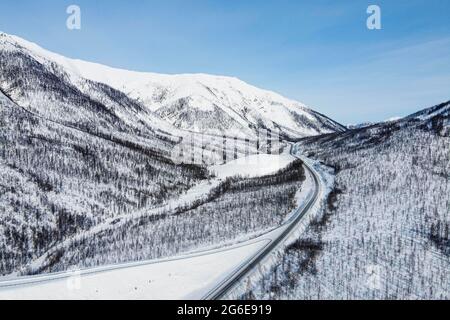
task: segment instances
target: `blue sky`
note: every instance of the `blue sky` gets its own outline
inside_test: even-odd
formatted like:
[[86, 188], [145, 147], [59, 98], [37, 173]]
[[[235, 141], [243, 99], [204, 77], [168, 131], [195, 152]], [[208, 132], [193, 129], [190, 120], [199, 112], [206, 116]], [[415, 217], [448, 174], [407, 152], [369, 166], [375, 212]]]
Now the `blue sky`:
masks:
[[[450, 0], [410, 0], [370, 1], [362, 0], [270, 1], [232, 0], [198, 1], [182, 0], [172, 1], [128, 0], [116, 1], [46, 0], [34, 1], [2, 0], [0, 15], [0, 30], [23, 37], [48, 49], [68, 56], [133, 70], [167, 73], [208, 73], [234, 76], [260, 87], [273, 90], [304, 103], [344, 124], [384, 120], [391, 117], [406, 115], [420, 109], [450, 99]], [[80, 5], [82, 13], [82, 30], [72, 32], [66, 28], [66, 7], [72, 4]], [[382, 30], [370, 30], [366, 29], [367, 7], [371, 4], [380, 5], [382, 15]]]

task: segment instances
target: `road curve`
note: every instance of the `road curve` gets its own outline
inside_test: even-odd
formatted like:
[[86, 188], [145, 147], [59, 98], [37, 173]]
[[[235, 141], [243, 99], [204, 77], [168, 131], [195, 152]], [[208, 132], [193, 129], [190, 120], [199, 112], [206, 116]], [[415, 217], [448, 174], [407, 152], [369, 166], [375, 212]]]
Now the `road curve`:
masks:
[[[229, 275], [209, 292], [203, 299], [219, 299], [224, 296], [227, 292], [256, 266], [261, 261], [286, 240], [286, 239], [295, 229], [305, 215], [317, 201], [320, 188], [319, 179], [314, 169], [309, 167], [304, 161], [305, 167], [314, 179], [315, 189], [308, 198], [283, 225], [253, 239], [229, 247], [203, 250], [180, 256], [149, 261], [134, 262], [103, 266], [78, 271], [77, 275], [90, 275], [103, 272], [154, 264], [171, 261], [182, 260], [217, 253], [223, 251], [233, 250], [239, 247], [245, 246], [250, 243], [261, 242], [267, 242], [260, 251], [254, 254], [248, 259], [243, 262]], [[0, 289], [18, 286], [26, 286], [49, 282], [59, 279], [69, 278], [74, 275], [74, 272], [67, 271], [63, 272], [8, 279], [0, 279]], [[294, 147], [291, 144], [291, 155], [298, 158], [293, 152]], [[275, 233], [275, 237], [271, 236]]]
[[[226, 294], [257, 266], [260, 263], [286, 241], [300, 223], [302, 219], [311, 208], [315, 205], [319, 198], [321, 187], [320, 180], [315, 170], [303, 161], [305, 169], [310, 172], [314, 180], [315, 189], [312, 195], [309, 199], [306, 204], [299, 207], [293, 216], [288, 221], [285, 229], [277, 238], [270, 241], [270, 243], [246, 261], [236, 270], [220, 283], [216, 287], [203, 297], [203, 300], [218, 300], [226, 296]], [[300, 158], [293, 152], [294, 148], [292, 144], [290, 154], [296, 158]]]

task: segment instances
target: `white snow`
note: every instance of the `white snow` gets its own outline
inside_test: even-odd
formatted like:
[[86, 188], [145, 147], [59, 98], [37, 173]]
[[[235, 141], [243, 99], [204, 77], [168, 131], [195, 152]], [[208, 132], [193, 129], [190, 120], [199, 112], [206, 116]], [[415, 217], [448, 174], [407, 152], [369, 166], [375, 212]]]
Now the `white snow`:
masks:
[[385, 122], [393, 122], [397, 121], [401, 119], [401, 117], [395, 116], [390, 118], [389, 118], [384, 121]]
[[289, 165], [295, 158], [288, 154], [275, 155], [265, 154], [259, 154], [233, 160], [222, 165], [217, 165], [210, 167], [210, 171], [214, 173], [219, 178], [224, 179], [232, 176], [255, 177], [273, 174]]
[[21, 300], [38, 299], [50, 300], [63, 299], [110, 299], [114, 300], [119, 299], [200, 299], [216, 285], [232, 272], [237, 269], [242, 262], [248, 259], [268, 243], [264, 240], [259, 240], [246, 245], [202, 255], [175, 259], [161, 262], [143, 262], [130, 267], [130, 265], [116, 266], [117, 269], [109, 271], [102, 271], [103, 268], [90, 269], [80, 273], [74, 272], [57, 275], [31, 277], [24, 280], [33, 281], [45, 280], [43, 282], [6, 287], [1, 287], [6, 284], [0, 282], [0, 300], [17, 299]]
[[447, 114], [450, 112], [450, 104], [447, 104], [444, 108], [440, 109], [437, 109], [433, 112], [424, 112], [414, 117], [422, 121], [430, 119], [437, 115], [442, 114], [442, 115]]

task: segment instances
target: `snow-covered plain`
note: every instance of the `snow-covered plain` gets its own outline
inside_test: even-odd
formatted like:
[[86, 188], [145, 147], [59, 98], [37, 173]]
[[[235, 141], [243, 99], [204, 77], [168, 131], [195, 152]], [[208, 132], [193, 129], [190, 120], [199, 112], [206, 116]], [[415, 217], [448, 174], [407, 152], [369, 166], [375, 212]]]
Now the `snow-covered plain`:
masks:
[[160, 262], [156, 261], [139, 263], [135, 266], [116, 266], [117, 269], [106, 271], [97, 271], [102, 268], [88, 270], [81, 272], [74, 271], [61, 275], [56, 275], [56, 279], [52, 279], [52, 276], [39, 276], [35, 278], [37, 283], [6, 287], [0, 281], [0, 300], [15, 299], [23, 300], [34, 299], [54, 300], [59, 299], [149, 299], [155, 300], [164, 299], [200, 299], [219, 282], [232, 272], [238, 268], [240, 264], [246, 260], [267, 244], [267, 240], [259, 240], [245, 245], [205, 254], [201, 254]]
[[285, 153], [280, 155], [274, 155], [266, 154], [252, 155], [247, 157], [243, 157], [226, 163], [227, 164], [217, 165], [210, 167], [210, 171], [215, 174], [219, 178], [224, 179], [232, 176], [255, 177], [273, 174], [284, 168], [295, 160], [295, 157]]

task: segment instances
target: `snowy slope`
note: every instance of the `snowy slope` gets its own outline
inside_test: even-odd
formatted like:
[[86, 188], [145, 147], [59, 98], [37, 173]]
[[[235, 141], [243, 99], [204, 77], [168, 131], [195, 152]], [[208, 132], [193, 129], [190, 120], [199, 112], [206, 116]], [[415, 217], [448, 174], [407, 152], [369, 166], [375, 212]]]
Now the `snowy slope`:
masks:
[[0, 33], [0, 90], [16, 103], [26, 109], [47, 119], [74, 126], [106, 131], [115, 130], [133, 132], [134, 135], [153, 135], [157, 132], [168, 137], [168, 132], [178, 136], [182, 135], [175, 128], [146, 108], [121, 92], [104, 84], [84, 79], [77, 73], [73, 71], [71, 66], [65, 62], [63, 57], [48, 52], [19, 38]]
[[42, 63], [55, 64], [55, 68], [59, 69], [64, 72], [72, 83], [79, 86], [80, 78], [102, 83], [121, 91], [131, 98], [143, 104], [148, 110], [156, 113], [164, 119], [179, 128], [200, 132], [219, 134], [225, 133], [229, 135], [250, 135], [255, 128], [279, 129], [286, 135], [294, 137], [300, 137], [345, 130], [343, 126], [320, 114], [309, 109], [303, 104], [283, 97], [275, 93], [257, 88], [235, 78], [202, 74], [192, 74], [170, 75], [136, 72], [116, 69], [98, 64], [67, 58], [43, 49], [36, 45], [20, 38], [0, 33], [0, 48], [20, 48]]
[[273, 299], [410, 299], [414, 300], [437, 299], [449, 300], [450, 294], [450, 197], [450, 100], [403, 118], [341, 133], [303, 139], [297, 146], [303, 153], [334, 169], [335, 177], [334, 188], [318, 219], [311, 224], [308, 230], [274, 263], [274, 267], [267, 272], [251, 286], [247, 284], [247, 292], [240, 298]]
[[[41, 299], [47, 300], [72, 299], [85, 299], [89, 300], [108, 299], [116, 300], [131, 299], [200, 299], [229, 274], [236, 270], [242, 262], [250, 257], [267, 244], [265, 240], [253, 241], [246, 245], [239, 245], [227, 250], [215, 250], [169, 259], [150, 261], [119, 266], [114, 266], [95, 268], [83, 272], [78, 271], [18, 279], [18, 282], [24, 280], [25, 285], [1, 286], [5, 283], [0, 282], [0, 300], [18, 300]], [[31, 282], [36, 281], [33, 285], [27, 284], [27, 279]]]
[[150, 149], [159, 143], [162, 152], [171, 145], [154, 137], [149, 136], [139, 147], [140, 137], [136, 135], [130, 136], [133, 140], [111, 140], [109, 134], [102, 135], [61, 124], [30, 113], [13, 102], [0, 91], [0, 275], [7, 274], [47, 251], [57, 243], [74, 234], [88, 230], [103, 223], [112, 217], [133, 213], [145, 208], [149, 209], [178, 197], [201, 179], [206, 179], [201, 168], [194, 166], [176, 165]]

